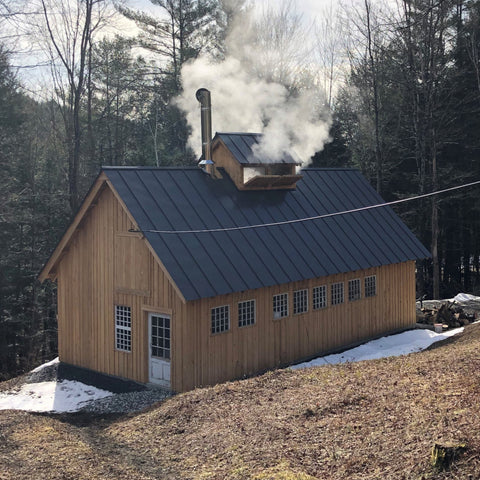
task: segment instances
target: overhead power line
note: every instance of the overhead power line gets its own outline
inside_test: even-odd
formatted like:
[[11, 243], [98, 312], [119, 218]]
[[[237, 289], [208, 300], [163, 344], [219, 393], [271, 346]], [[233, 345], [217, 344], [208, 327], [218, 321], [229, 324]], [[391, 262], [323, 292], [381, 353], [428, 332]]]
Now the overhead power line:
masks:
[[388, 202], [366, 206], [348, 210], [297, 219], [268, 223], [231, 227], [207, 229], [177, 230], [152, 230], [154, 229], [139, 230], [131, 229], [132, 232], [144, 233], [173, 234], [195, 234], [208, 233], [227, 232], [278, 226], [287, 225], [315, 220], [330, 218], [343, 215], [370, 210], [403, 203], [429, 197], [470, 187], [480, 185], [480, 180], [477, 181], [424, 194]]

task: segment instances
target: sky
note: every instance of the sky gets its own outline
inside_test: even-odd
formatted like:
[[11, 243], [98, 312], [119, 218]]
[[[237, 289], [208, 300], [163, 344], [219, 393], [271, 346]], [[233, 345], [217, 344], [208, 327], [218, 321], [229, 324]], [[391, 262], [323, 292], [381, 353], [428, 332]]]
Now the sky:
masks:
[[[253, 41], [255, 35], [244, 18], [242, 27], [231, 28], [229, 47], [227, 58], [213, 66], [207, 55], [185, 65], [182, 73], [183, 95], [176, 102], [184, 112], [191, 128], [190, 145], [198, 155], [199, 139], [198, 105], [194, 93], [200, 86], [212, 91], [212, 105], [214, 110], [213, 131], [253, 131], [264, 134], [257, 153], [262, 158], [278, 159], [287, 151], [295, 152], [298, 163], [305, 163], [329, 141], [331, 117], [329, 108], [342, 77], [342, 55], [335, 54], [337, 64], [332, 82], [321, 62], [325, 60], [324, 52], [333, 51], [343, 47], [332, 46], [325, 42], [323, 46], [315, 43], [317, 38], [335, 38], [334, 44], [339, 41], [338, 29], [332, 28], [330, 34], [315, 36], [314, 20], [321, 27], [325, 13], [333, 21], [333, 12], [341, 6], [356, 4], [361, 8], [363, 0], [251, 0], [260, 13], [263, 9], [288, 5], [287, 12], [302, 14], [308, 33], [305, 39], [299, 32], [297, 39], [281, 40], [281, 46], [271, 44], [268, 34], [264, 40], [269, 47], [261, 49]], [[26, 92], [40, 100], [49, 100], [52, 94], [53, 82], [49, 56], [41, 51], [42, 45], [27, 45], [34, 40], [34, 35], [25, 37], [19, 43], [24, 51], [13, 60], [20, 66], [18, 73]], [[119, 14], [109, 17], [106, 27], [96, 33], [96, 39], [117, 34], [133, 36], [138, 30], [134, 23]], [[148, 0], [121, 0], [124, 6], [159, 17], [164, 10]], [[52, 28], [58, 38], [63, 38], [64, 30], [59, 21], [64, 15], [56, 16], [52, 13], [50, 17]], [[33, 0], [27, 3], [29, 10], [38, 12], [31, 18], [43, 19], [40, 0]], [[74, 4], [73, 0], [44, 0], [49, 6], [48, 12], [57, 12], [61, 2]], [[286, 78], [291, 78], [301, 86], [296, 97], [290, 95]], [[282, 65], [287, 65], [284, 72], [280, 72], [277, 78], [267, 78], [270, 73], [282, 70]], [[62, 78], [63, 66], [57, 58], [58, 68], [56, 78]], [[152, 54], [144, 50], [137, 52], [148, 58], [152, 58]], [[231, 111], [242, 112], [234, 118], [227, 114]], [[47, 36], [44, 32], [36, 35], [40, 39]], [[271, 24], [259, 31], [268, 31]], [[30, 27], [21, 27], [27, 32]], [[44, 49], [49, 42], [43, 42]]]
[[[296, 2], [298, 10], [308, 19], [312, 20], [324, 10], [324, 8], [332, 4], [334, 5], [340, 2], [337, 0], [297, 0]], [[126, 5], [143, 10], [151, 11], [155, 11], [155, 7], [150, 0], [125, 0]], [[274, 5], [280, 2], [279, 0], [254, 0], [253, 3], [260, 6], [269, 4]], [[358, 2], [359, 0], [352, 0]]]
[[[26, 4], [26, 11], [37, 12], [37, 14], [25, 16], [25, 21], [21, 20], [17, 22], [17, 26], [26, 35], [16, 39], [12, 35], [12, 49], [19, 52], [13, 56], [12, 63], [18, 67], [18, 74], [27, 91], [36, 92], [45, 91], [45, 87], [51, 84], [51, 75], [48, 65], [48, 58], [46, 54], [42, 54], [40, 45], [36, 44], [35, 38], [40, 38], [30, 21], [42, 19], [40, 0], [20, 0]], [[297, 11], [302, 14], [306, 25], [311, 25], [315, 19], [320, 19], [323, 11], [329, 7], [337, 8], [340, 4], [339, 0], [291, 0]], [[133, 22], [129, 21], [118, 15], [115, 20], [111, 19], [107, 27], [102, 34], [112, 35], [116, 34], [129, 35], [134, 35], [137, 30]], [[154, 4], [149, 0], [121, 0], [126, 7], [152, 14], [161, 14], [162, 9]], [[268, 5], [275, 6], [280, 4], [280, 0], [252, 0], [252, 3], [260, 9]], [[46, 0], [47, 4], [55, 5], [56, 1], [74, 1], [72, 0]], [[361, 0], [345, 0], [341, 3], [358, 2]], [[2, 30], [6, 32], [8, 24], [2, 23]], [[11, 32], [9, 30], [8, 35], [0, 35], [1, 39], [7, 39]], [[33, 67], [37, 64], [44, 65], [41, 67]]]

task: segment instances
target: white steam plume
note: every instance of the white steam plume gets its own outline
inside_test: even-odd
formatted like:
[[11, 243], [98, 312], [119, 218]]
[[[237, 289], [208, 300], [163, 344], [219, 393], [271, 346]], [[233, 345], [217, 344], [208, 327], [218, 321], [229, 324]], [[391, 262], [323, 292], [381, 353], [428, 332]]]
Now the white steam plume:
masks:
[[318, 88], [296, 88], [299, 93], [291, 94], [285, 85], [274, 81], [274, 74], [266, 81], [265, 71], [261, 72], [265, 65], [258, 62], [268, 54], [268, 58], [276, 57], [281, 58], [282, 52], [274, 52], [270, 49], [265, 55], [258, 49], [259, 42], [254, 42], [250, 21], [239, 18], [227, 39], [228, 53], [223, 61], [214, 61], [204, 56], [184, 65], [182, 69], [183, 95], [177, 99], [179, 107], [186, 112], [188, 122], [192, 129], [192, 134], [189, 140], [191, 146], [197, 154], [201, 155], [201, 139], [200, 106], [194, 95], [198, 88], [206, 88], [211, 91], [213, 131], [226, 132], [245, 132], [264, 133], [262, 142], [254, 153], [264, 160], [275, 161], [281, 158], [284, 152], [288, 152], [304, 165], [308, 164], [315, 152], [320, 151], [329, 139], [330, 116], [324, 106], [323, 95]]

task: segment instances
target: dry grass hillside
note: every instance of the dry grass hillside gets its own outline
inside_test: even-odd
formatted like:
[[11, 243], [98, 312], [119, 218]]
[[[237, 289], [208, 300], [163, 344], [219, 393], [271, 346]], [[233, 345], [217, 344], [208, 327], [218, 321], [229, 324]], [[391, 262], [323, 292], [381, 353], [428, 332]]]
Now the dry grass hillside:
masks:
[[[301, 479], [480, 479], [480, 324], [466, 327], [465, 332], [425, 352], [402, 357], [298, 371], [281, 370], [243, 381], [232, 382], [179, 395], [142, 413], [111, 417], [99, 417], [77, 414], [52, 416], [10, 411], [0, 412], [0, 479], [219, 479]], [[466, 446], [460, 449], [448, 469], [433, 468], [430, 462], [432, 448], [436, 442], [441, 445]]]

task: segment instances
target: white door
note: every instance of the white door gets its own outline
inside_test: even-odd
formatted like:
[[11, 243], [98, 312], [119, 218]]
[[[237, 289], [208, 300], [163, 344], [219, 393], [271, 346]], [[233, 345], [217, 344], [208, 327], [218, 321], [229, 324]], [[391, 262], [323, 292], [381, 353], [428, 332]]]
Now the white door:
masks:
[[166, 387], [170, 387], [170, 369], [171, 347], [171, 318], [167, 315], [149, 313], [149, 381]]

